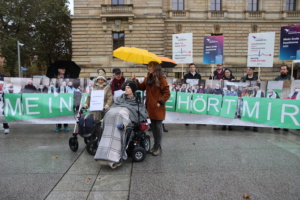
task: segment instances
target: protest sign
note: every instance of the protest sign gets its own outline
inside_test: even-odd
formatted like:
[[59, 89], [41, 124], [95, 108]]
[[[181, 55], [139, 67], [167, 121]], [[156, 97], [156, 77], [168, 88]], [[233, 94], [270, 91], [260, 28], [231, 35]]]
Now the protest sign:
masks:
[[250, 67], [273, 67], [274, 50], [275, 36], [275, 32], [268, 32], [264, 33], [250, 33], [248, 37], [248, 49], [247, 66]]
[[222, 35], [218, 36], [210, 36], [204, 37], [204, 43], [203, 60], [203, 64], [223, 64], [223, 56], [224, 40], [224, 36]]
[[193, 61], [193, 34], [191, 33], [183, 33], [181, 34], [173, 34], [172, 37], [172, 47], [173, 51], [172, 55], [172, 59], [179, 64], [180, 63], [192, 63]]
[[300, 58], [300, 25], [297, 25], [293, 26], [285, 26], [281, 27], [280, 44], [280, 55], [279, 59], [282, 60], [299, 60]]

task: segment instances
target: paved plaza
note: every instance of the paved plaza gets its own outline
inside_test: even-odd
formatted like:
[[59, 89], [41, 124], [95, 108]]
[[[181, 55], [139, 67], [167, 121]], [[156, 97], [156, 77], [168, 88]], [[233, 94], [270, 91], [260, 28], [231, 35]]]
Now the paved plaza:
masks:
[[83, 138], [79, 137], [79, 150], [75, 153], [69, 149], [68, 142], [71, 132], [55, 133], [51, 131], [55, 125], [33, 125], [11, 124], [11, 134], [5, 135], [1, 131], [0, 140], [0, 200], [25, 200], [29, 199], [64, 200], [71, 199], [86, 200], [124, 200], [128, 199], [133, 200], [166, 200], [196, 199], [204, 200], [225, 199], [234, 200], [243, 199], [244, 194], [250, 195], [250, 199], [291, 200], [300, 200], [300, 131], [294, 129], [286, 133], [282, 130], [276, 131], [270, 128], [259, 128], [259, 132], [245, 131], [243, 127], [234, 127], [233, 131], [222, 131], [221, 126], [201, 125], [167, 124], [168, 132], [163, 135], [163, 152], [161, 156], [155, 157], [149, 154], [143, 162], [134, 164], [130, 158], [116, 169], [101, 165], [97, 162], [86, 152]]

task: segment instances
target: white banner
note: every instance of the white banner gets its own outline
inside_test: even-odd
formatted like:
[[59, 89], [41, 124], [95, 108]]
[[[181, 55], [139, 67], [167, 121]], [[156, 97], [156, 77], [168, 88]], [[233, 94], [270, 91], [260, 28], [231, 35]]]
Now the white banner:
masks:
[[193, 61], [193, 34], [191, 33], [184, 33], [180, 34], [173, 34], [172, 37], [172, 50], [173, 52], [172, 57], [175, 62], [180, 63], [192, 63]]
[[250, 33], [248, 37], [248, 51], [247, 66], [250, 67], [273, 67], [274, 49], [275, 36], [275, 32], [268, 32], [264, 33]]
[[99, 111], [103, 110], [104, 104], [104, 90], [95, 90], [91, 92], [90, 105], [90, 111]]

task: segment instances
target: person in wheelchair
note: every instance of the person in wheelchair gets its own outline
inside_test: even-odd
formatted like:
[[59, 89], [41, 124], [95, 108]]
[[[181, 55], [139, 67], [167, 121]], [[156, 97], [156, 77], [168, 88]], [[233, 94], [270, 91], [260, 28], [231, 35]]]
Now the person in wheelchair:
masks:
[[[99, 122], [103, 118], [104, 112], [105, 111], [113, 104], [113, 98], [111, 88], [109, 84], [107, 84], [107, 81], [105, 77], [103, 76], [99, 76], [94, 80], [93, 91], [98, 90], [104, 90], [104, 106], [103, 111], [90, 111], [90, 114], [93, 114], [94, 118], [94, 120]], [[96, 131], [94, 132], [97, 134], [93, 134], [92, 138], [90, 138], [91, 140], [95, 139], [94, 137], [99, 137], [100, 133], [100, 123], [97, 123], [97, 124], [95, 128]], [[91, 91], [90, 91], [83, 108], [86, 109], [90, 106], [91, 95]]]
[[141, 121], [147, 120], [148, 115], [146, 110], [144, 104], [136, 101], [135, 91], [137, 90], [137, 86], [135, 82], [131, 81], [127, 81], [122, 85], [122, 89], [125, 90], [125, 93], [118, 97], [114, 103], [105, 115], [101, 126], [103, 130], [100, 142], [94, 159], [102, 164], [106, 164], [114, 168], [122, 164], [122, 161], [127, 159], [126, 144], [128, 139], [127, 137], [130, 131], [126, 131], [127, 127], [132, 125], [137, 124]]

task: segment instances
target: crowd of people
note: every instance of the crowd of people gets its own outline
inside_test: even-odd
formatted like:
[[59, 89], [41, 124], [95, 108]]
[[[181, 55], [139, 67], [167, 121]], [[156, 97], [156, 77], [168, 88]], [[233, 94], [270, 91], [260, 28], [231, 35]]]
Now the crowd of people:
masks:
[[[195, 64], [191, 63], [189, 66], [189, 72], [183, 76], [184, 81], [173, 83], [171, 90], [175, 92], [196, 93], [210, 94], [228, 96], [238, 96], [238, 106], [236, 116], [239, 117], [241, 112], [242, 102], [242, 97], [276, 98], [280, 98], [278, 93], [272, 89], [268, 89], [266, 93], [261, 88], [261, 80], [255, 73], [255, 67], [248, 67], [246, 71], [246, 75], [239, 80], [235, 77], [230, 69], [224, 68], [223, 64], [217, 64], [215, 69], [211, 74], [208, 81], [201, 80], [201, 75], [197, 72]], [[286, 65], [282, 65], [280, 68], [280, 75], [274, 78], [274, 82], [275, 81], [295, 80], [289, 74], [289, 67]], [[296, 86], [292, 92], [288, 97], [290, 99], [300, 99], [300, 86]], [[233, 130], [233, 126], [222, 126], [222, 130]], [[231, 82], [231, 84], [226, 83], [224, 87], [219, 84], [225, 82]], [[253, 126], [253, 131], [257, 132], [258, 128]], [[240, 85], [236, 82], [247, 83], [246, 85]], [[250, 127], [245, 127], [246, 131], [250, 129]], [[274, 130], [279, 130], [279, 128], [274, 128]], [[196, 78], [198, 80], [195, 85]], [[288, 131], [288, 128], [283, 130]], [[212, 82], [215, 80], [217, 82]], [[235, 82], [236, 84], [232, 83]]]
[[[221, 80], [229, 82], [250, 82], [254, 81], [255, 85], [245, 86], [237, 86], [233, 84], [228, 84], [223, 87], [220, 82], [213, 84], [201, 79], [201, 74], [198, 72], [194, 63], [189, 64], [189, 72], [184, 75], [182, 81], [172, 85], [172, 88], [170, 89], [160, 65], [156, 62], [150, 62], [148, 65], [148, 71], [147, 75], [141, 83], [133, 74], [130, 82], [126, 82], [119, 67], [112, 70], [113, 78], [109, 83], [109, 79], [106, 75], [106, 71], [102, 68], [97, 70], [98, 76], [91, 79], [85, 88], [81, 88], [79, 83], [74, 87], [72, 81], [65, 81], [69, 76], [63, 66], [57, 68], [57, 73], [51, 77], [49, 86], [42, 84], [38, 87], [34, 86], [32, 80], [29, 80], [28, 83], [21, 88], [21, 92], [28, 93], [80, 93], [85, 92], [89, 93], [88, 97], [83, 107], [89, 109], [91, 97], [91, 91], [104, 90], [104, 103], [103, 111], [91, 111], [97, 121], [103, 119], [103, 112], [108, 110], [114, 105], [114, 101], [121, 101], [113, 98], [117, 92], [125, 88], [124, 84], [130, 87], [131, 91], [142, 90], [146, 90], [146, 99], [145, 103], [151, 123], [151, 128], [148, 130], [153, 132], [154, 142], [153, 148], [149, 151], [154, 155], [159, 155], [162, 151], [162, 132], [167, 130], [162, 122], [165, 118], [166, 112], [165, 104], [170, 96], [170, 91], [192, 93], [197, 93], [221, 95], [225, 96], [250, 97], [256, 97], [279, 98], [277, 92], [271, 89], [266, 92], [260, 88], [260, 79], [255, 73], [255, 67], [248, 67], [245, 75], [239, 80], [234, 76], [232, 70], [224, 67], [223, 64], [217, 64], [216, 70], [212, 72], [209, 78], [212, 81], [217, 80]], [[275, 81], [286, 80], [294, 80], [288, 73], [289, 69], [287, 65], [282, 65], [280, 69], [280, 75], [274, 79]], [[300, 99], [300, 86], [296, 86], [288, 98], [293, 99]], [[7, 84], [3, 91], [3, 95], [6, 93], [13, 93], [13, 84]], [[9, 127], [7, 123], [3, 124], [5, 134], [9, 133]], [[62, 131], [62, 124], [57, 124], [54, 131]], [[222, 130], [233, 130], [233, 126], [222, 126]], [[56, 88], [54, 81], [61, 80], [60, 85]], [[69, 130], [68, 124], [64, 124], [64, 130], [67, 131]], [[237, 109], [236, 113], [238, 117], [241, 110]], [[241, 98], [238, 98], [238, 104], [242, 104]], [[258, 127], [253, 127], [253, 131], [258, 131]], [[244, 127], [247, 130], [251, 127]]]

